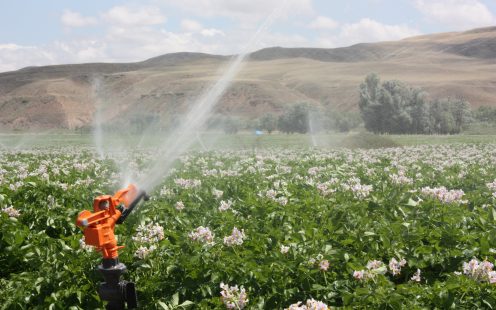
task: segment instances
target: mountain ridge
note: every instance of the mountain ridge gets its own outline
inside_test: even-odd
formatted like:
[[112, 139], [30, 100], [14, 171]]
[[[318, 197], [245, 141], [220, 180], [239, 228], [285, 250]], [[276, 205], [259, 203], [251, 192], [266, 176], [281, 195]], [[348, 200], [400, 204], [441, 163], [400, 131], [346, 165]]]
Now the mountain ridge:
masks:
[[[453, 96], [465, 98], [474, 106], [496, 104], [496, 26], [462, 31], [417, 36], [395, 41], [372, 43], [361, 43], [346, 47], [332, 48], [295, 48], [271, 47], [262, 49], [249, 54], [245, 65], [217, 106], [216, 113], [235, 115], [248, 118], [255, 118], [266, 113], [280, 114], [286, 104], [304, 101], [314, 105], [329, 105], [338, 110], [355, 110], [358, 98], [357, 87], [367, 73], [376, 72], [384, 79], [397, 79], [416, 87], [422, 87], [434, 97]], [[157, 56], [140, 62], [71, 64], [23, 68], [19, 70], [0, 73], [0, 128], [13, 129], [44, 128], [75, 128], [91, 124], [96, 105], [104, 105], [109, 122], [116, 118], [124, 119], [137, 113], [161, 114], [164, 120], [184, 112], [203, 90], [216, 81], [221, 71], [233, 56], [186, 52], [179, 52]]]

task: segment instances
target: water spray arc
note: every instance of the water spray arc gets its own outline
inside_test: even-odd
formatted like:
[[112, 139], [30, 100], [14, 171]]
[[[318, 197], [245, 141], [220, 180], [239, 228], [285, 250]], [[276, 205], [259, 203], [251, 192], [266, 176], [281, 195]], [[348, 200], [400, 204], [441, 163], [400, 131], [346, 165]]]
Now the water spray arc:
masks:
[[284, 1], [283, 5], [273, 11], [260, 26], [239, 54], [232, 59], [227, 68], [216, 83], [211, 86], [194, 104], [190, 109], [181, 125], [173, 131], [158, 150], [159, 157], [151, 166], [150, 173], [140, 179], [137, 183], [146, 190], [150, 191], [162, 181], [167, 176], [174, 161], [190, 147], [194, 143], [196, 134], [205, 124], [213, 109], [242, 67], [244, 61], [253, 46], [258, 43], [261, 37], [281, 14], [286, 7], [287, 1]]
[[93, 135], [97, 153], [97, 154], [101, 160], [105, 157], [103, 146], [104, 140], [103, 142], [102, 115], [102, 109], [103, 109], [101, 97], [102, 95], [102, 80], [101, 76], [94, 76], [91, 81], [92, 94], [94, 99], [95, 105], [95, 109], [93, 121], [93, 131], [94, 131]]
[[315, 132], [314, 123], [309, 111], [308, 116], [308, 125], [311, 138], [312, 144], [312, 145], [314, 148], [318, 146], [317, 141], [315, 136]]
[[[117, 251], [122, 247], [117, 245], [114, 233], [115, 224], [121, 224], [140, 201], [148, 197], [146, 192], [151, 190], [161, 182], [167, 176], [174, 161], [190, 147], [195, 141], [199, 141], [205, 147], [198, 135], [198, 131], [204, 126], [213, 109], [239, 71], [251, 47], [260, 40], [260, 35], [265, 32], [280, 14], [283, 7], [273, 11], [255, 33], [252, 38], [239, 54], [233, 58], [225, 71], [216, 83], [211, 86], [190, 109], [181, 125], [170, 134], [157, 151], [159, 158], [150, 166], [150, 173], [139, 180], [139, 186], [132, 184], [119, 191], [113, 196], [105, 195], [95, 198], [93, 206], [94, 212], [85, 210], [80, 213], [76, 222], [79, 227], [83, 228], [86, 243], [94, 246], [102, 252], [103, 256], [102, 264], [98, 268], [105, 280], [100, 286], [99, 293], [101, 299], [108, 302], [107, 309], [121, 309], [138, 307], [134, 283], [120, 280], [120, 276], [126, 271], [126, 266], [119, 262]], [[97, 101], [95, 117], [95, 142], [99, 156], [104, 157], [104, 146], [101, 114], [102, 110], [101, 104]], [[101, 87], [101, 79], [95, 78], [93, 86], [95, 97], [99, 98]]]

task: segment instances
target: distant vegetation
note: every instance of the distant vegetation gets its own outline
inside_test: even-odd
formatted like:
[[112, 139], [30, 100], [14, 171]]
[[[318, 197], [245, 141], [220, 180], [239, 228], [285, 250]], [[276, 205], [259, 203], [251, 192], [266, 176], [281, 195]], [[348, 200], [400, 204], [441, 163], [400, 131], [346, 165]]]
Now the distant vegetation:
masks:
[[474, 111], [473, 116], [476, 121], [489, 125], [496, 125], [496, 107], [486, 106], [482, 106], [480, 107]]
[[305, 104], [299, 104], [292, 106], [281, 115], [278, 120], [278, 127], [281, 132], [288, 133], [304, 133], [308, 132], [309, 128], [309, 107]]
[[288, 106], [282, 114], [277, 117], [271, 113], [266, 114], [259, 119], [257, 124], [258, 128], [269, 133], [269, 134], [276, 130], [286, 134], [297, 133], [316, 133], [333, 131], [336, 132], [347, 132], [359, 126], [362, 122], [358, 113], [354, 112], [345, 112], [319, 107], [312, 106], [306, 103], [299, 103]]
[[[210, 117], [207, 123], [206, 130], [223, 131], [227, 134], [235, 134], [241, 131], [249, 131], [260, 130], [270, 134], [276, 131], [287, 134], [298, 133], [302, 134], [311, 133], [348, 132], [363, 126], [369, 132], [377, 134], [458, 134], [465, 131], [471, 134], [494, 134], [496, 130], [496, 107], [482, 106], [472, 111], [468, 102], [460, 98], [439, 98], [431, 100], [426, 92], [419, 88], [414, 88], [398, 80], [382, 81], [377, 74], [372, 73], [366, 76], [365, 80], [359, 85], [359, 111], [338, 111], [329, 105], [313, 105], [305, 102], [289, 103], [278, 113], [265, 113], [261, 117], [253, 119], [222, 114], [215, 114]], [[184, 116], [176, 113], [163, 115], [148, 111], [140, 111], [129, 116], [101, 125], [103, 131], [117, 133], [126, 132], [136, 134], [166, 132], [178, 127], [182, 122]], [[75, 129], [80, 133], [87, 133], [92, 131], [92, 125], [86, 125]]]
[[374, 133], [407, 134], [457, 134], [467, 127], [471, 120], [471, 110], [468, 102], [462, 99], [443, 98], [431, 101], [427, 100], [427, 94], [419, 88], [412, 88], [399, 81], [386, 81], [381, 83], [380, 78], [375, 74], [369, 74], [360, 86], [360, 96], [359, 107], [366, 129]]

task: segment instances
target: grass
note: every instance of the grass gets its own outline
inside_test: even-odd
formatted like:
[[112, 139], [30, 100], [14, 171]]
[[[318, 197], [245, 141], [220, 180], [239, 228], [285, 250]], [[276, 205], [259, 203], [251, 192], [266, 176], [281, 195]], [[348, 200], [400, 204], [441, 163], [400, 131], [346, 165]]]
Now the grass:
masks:
[[[339, 133], [319, 134], [314, 136], [302, 134], [288, 134], [274, 133], [257, 136], [250, 132], [242, 132], [232, 135], [228, 135], [221, 132], [207, 132], [202, 134], [194, 146], [195, 149], [248, 149], [276, 147], [281, 148], [295, 148], [319, 147], [334, 148], [338, 147], [361, 148], [371, 148], [429, 144], [478, 143], [484, 144], [491, 143], [496, 143], [496, 135], [487, 134], [471, 135], [466, 134], [454, 135], [384, 135], [380, 136], [367, 133]], [[66, 132], [59, 132], [55, 133], [42, 133], [38, 134], [30, 133], [8, 133], [0, 134], [0, 148], [18, 148], [70, 146], [94, 146], [94, 137], [90, 134], [78, 134]], [[124, 147], [153, 147], [161, 144], [165, 137], [161, 135], [151, 135], [144, 138], [138, 135], [119, 135], [113, 134], [105, 137], [104, 143], [115, 148]]]
[[392, 135], [390, 136], [392, 140], [401, 145], [405, 145], [440, 144], [467, 143], [480, 143], [484, 144], [491, 143], [496, 143], [496, 135], [469, 135], [462, 134], [458, 135]]

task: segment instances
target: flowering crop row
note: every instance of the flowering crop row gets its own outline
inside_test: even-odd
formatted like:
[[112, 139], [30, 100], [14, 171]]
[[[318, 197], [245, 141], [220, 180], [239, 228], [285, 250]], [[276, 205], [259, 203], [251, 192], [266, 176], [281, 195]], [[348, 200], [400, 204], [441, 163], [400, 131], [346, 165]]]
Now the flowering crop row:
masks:
[[[120, 253], [120, 260], [127, 265], [129, 278], [136, 282], [142, 308], [157, 309], [180, 305], [202, 309], [250, 309], [405, 308], [483, 308], [496, 305], [496, 274], [493, 270], [496, 250], [496, 145], [454, 145], [449, 146], [425, 146], [369, 150], [268, 150], [256, 152], [226, 151], [191, 153], [182, 157], [162, 184], [151, 193], [151, 200], [138, 207], [124, 224], [116, 227], [118, 243], [126, 246]], [[65, 148], [24, 151], [3, 151], [0, 160], [0, 308], [97, 308], [103, 306], [96, 292], [101, 277], [94, 270], [101, 260], [98, 253], [86, 244], [74, 222], [78, 211], [91, 208], [93, 196], [116, 191], [125, 177], [143, 175], [156, 154], [144, 151], [129, 157], [119, 154], [104, 160], [96, 160], [90, 150]]]

